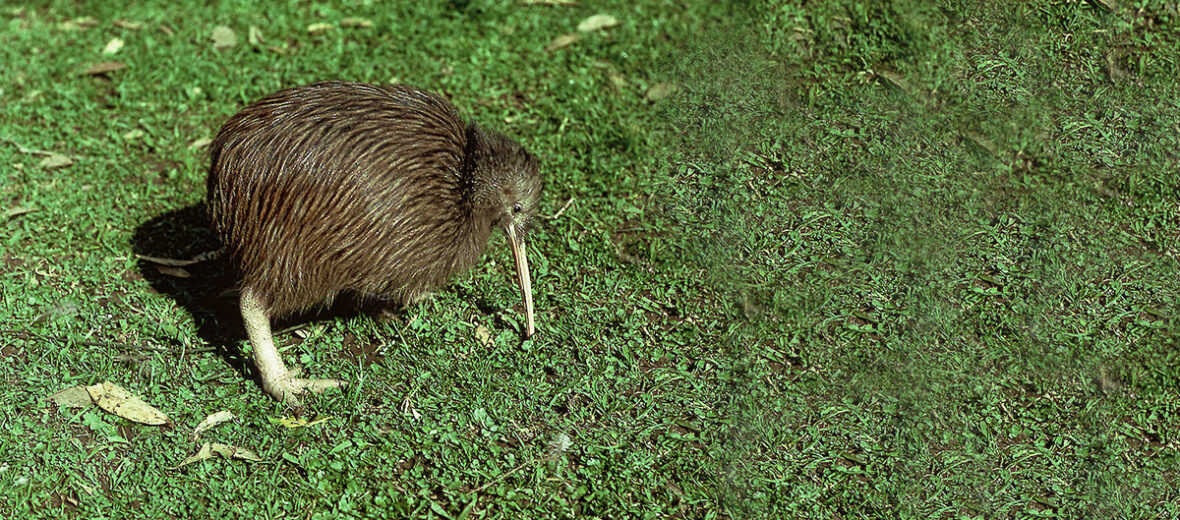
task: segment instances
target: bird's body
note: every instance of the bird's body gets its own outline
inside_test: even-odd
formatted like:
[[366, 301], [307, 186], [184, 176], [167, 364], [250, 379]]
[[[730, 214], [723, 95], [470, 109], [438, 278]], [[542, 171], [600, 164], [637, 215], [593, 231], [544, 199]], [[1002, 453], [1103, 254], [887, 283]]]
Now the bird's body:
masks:
[[[325, 82], [279, 91], [249, 106], [226, 122], [211, 145], [211, 165], [207, 188], [209, 211], [242, 294], [242, 312], [266, 387], [268, 375], [259, 343], [270, 343], [269, 319], [325, 304], [344, 291], [404, 304], [439, 286], [477, 261], [495, 226], [505, 227], [514, 246], [523, 290], [529, 284], [523, 249], [523, 236], [539, 196], [540, 182], [535, 161], [518, 143], [463, 121], [448, 100], [414, 87]], [[315, 386], [303, 385], [298, 388], [267, 388], [272, 395], [294, 402], [292, 394]], [[276, 352], [275, 380], [289, 378]], [[531, 296], [526, 294], [526, 304], [531, 334]]]

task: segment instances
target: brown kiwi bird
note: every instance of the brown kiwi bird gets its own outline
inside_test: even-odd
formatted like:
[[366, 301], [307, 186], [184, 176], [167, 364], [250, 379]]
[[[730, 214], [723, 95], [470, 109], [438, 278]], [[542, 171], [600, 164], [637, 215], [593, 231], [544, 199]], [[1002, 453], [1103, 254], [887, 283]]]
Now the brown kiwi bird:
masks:
[[449, 100], [409, 85], [380, 86], [346, 82], [323, 82], [279, 91], [246, 107], [227, 121], [211, 144], [211, 160], [207, 188], [208, 210], [222, 245], [221, 254], [236, 277], [240, 309], [264, 390], [275, 398], [297, 405], [299, 392], [318, 392], [345, 384], [337, 379], [300, 379], [285, 366], [272, 338], [270, 320], [329, 304], [339, 294], [348, 293], [404, 307], [475, 264], [495, 228], [506, 230], [525, 307], [528, 336], [535, 331], [525, 239], [537, 207], [542, 184], [534, 157], [512, 140], [464, 121]]

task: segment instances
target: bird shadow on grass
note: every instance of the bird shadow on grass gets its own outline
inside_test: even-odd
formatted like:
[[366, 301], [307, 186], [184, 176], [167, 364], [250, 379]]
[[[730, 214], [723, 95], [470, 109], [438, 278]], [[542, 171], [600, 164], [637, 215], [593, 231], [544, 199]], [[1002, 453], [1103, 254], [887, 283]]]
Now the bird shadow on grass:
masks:
[[[153, 291], [172, 300], [192, 317], [199, 337], [206, 344], [234, 370], [252, 379], [261, 387], [261, 381], [251, 361], [243, 354], [241, 347], [246, 335], [238, 305], [236, 287], [223, 258], [177, 267], [170, 267], [149, 260], [139, 259], [138, 269]], [[219, 242], [209, 222], [204, 204], [198, 204], [161, 214], [146, 221], [137, 227], [133, 236], [133, 252], [142, 256], [167, 259], [184, 260], [218, 249]], [[323, 321], [331, 321], [361, 314], [378, 319], [405, 322], [407, 310], [389, 306], [385, 302], [342, 294], [329, 306], [276, 320], [271, 324], [276, 333], [276, 343], [280, 348], [300, 340], [293, 335], [277, 333], [290, 326]], [[484, 315], [497, 315], [501, 309], [482, 296], [455, 284], [442, 290], [454, 290], [464, 300], [470, 301]], [[363, 359], [371, 356], [363, 349], [345, 348], [344, 357]]]
[[233, 289], [232, 280], [226, 276], [220, 261], [212, 260], [179, 267], [166, 266], [156, 262], [142, 259], [143, 256], [180, 260], [190, 259], [202, 253], [218, 249], [218, 240], [209, 225], [204, 205], [198, 204], [161, 214], [139, 225], [135, 230], [132, 241], [133, 252], [141, 257], [137, 267], [154, 292], [171, 299], [192, 316], [199, 336], [219, 356], [237, 371], [245, 373], [247, 364], [238, 344], [246, 336], [235, 300], [227, 293]]

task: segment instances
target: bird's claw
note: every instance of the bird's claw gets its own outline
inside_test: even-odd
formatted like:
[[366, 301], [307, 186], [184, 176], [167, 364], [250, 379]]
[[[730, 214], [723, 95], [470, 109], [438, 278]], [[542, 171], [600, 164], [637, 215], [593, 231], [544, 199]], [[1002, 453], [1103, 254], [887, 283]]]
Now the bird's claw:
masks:
[[301, 406], [298, 394], [310, 392], [318, 394], [330, 389], [340, 388], [346, 386], [347, 382], [337, 379], [308, 379], [293, 377], [290, 373], [287, 376], [264, 384], [264, 390], [273, 397], [291, 406]]

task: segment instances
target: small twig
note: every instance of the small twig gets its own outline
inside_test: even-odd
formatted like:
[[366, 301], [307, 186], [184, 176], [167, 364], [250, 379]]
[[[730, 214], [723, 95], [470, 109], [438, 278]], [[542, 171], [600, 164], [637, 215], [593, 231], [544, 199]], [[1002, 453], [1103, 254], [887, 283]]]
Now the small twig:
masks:
[[[71, 341], [81, 345], [88, 346], [106, 347], [134, 351], [145, 351], [163, 353], [176, 353], [174, 349], [145, 346], [139, 346], [120, 343], [83, 340], [73, 340], [60, 336], [39, 334], [25, 331], [9, 330], [0, 330], [0, 334], [11, 334], [27, 339], [37, 339], [45, 341], [52, 341], [64, 343]], [[190, 349], [186, 350], [191, 353], [201, 353], [214, 352], [217, 350], [212, 347], [202, 347], [204, 348]]]
[[159, 265], [174, 267], [181, 267], [203, 262], [216, 259], [222, 254], [223, 250], [220, 249], [203, 252], [189, 259], [176, 259], [150, 256], [148, 255], [136, 254], [135, 256], [139, 259]]
[[542, 462], [553, 457], [547, 456], [542, 458], [529, 460], [522, 463], [507, 472], [501, 474], [474, 490], [475, 493], [480, 493], [492, 485], [520, 470], [527, 466], [531, 465], [538, 462]]
[[473, 491], [478, 494], [482, 492], [490, 486], [504, 479], [518, 471], [530, 465], [557, 460], [569, 446], [569, 437], [562, 433], [563, 441], [554, 441], [562, 443], [556, 448], [551, 445], [549, 454], [543, 457], [537, 457], [523, 462], [512, 469], [495, 477]]
[[551, 216], [542, 216], [547, 220], [555, 220], [561, 216], [571, 205], [574, 201], [576, 197], [571, 197], [563, 206], [558, 212]]

